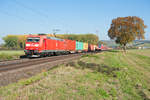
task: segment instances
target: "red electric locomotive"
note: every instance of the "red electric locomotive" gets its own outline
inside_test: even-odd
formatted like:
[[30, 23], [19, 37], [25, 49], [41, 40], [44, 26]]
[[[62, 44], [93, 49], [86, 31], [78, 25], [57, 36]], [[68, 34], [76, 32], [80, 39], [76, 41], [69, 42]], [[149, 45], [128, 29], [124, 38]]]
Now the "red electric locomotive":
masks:
[[26, 44], [24, 52], [25, 52], [26, 56], [31, 57], [36, 57], [45, 56], [56, 55], [61, 54], [70, 53], [74, 51], [75, 51], [75, 41], [69, 40], [60, 39], [53, 37], [48, 37], [45, 35], [29, 35], [27, 38]]
[[[60, 39], [53, 37], [49, 37], [43, 34], [38, 34], [40, 35], [30, 35], [27, 37], [25, 49], [24, 51], [27, 57], [35, 57], [57, 55], [62, 54], [75, 53], [78, 48], [77, 46], [76, 48], [76, 44], [77, 44], [75, 40], [61, 39]], [[81, 45], [86, 49], [81, 50], [84, 52], [87, 51], [91, 52], [103, 50], [104, 48], [104, 46], [99, 44], [100, 45], [96, 46], [98, 45], [86, 44], [88, 46]]]

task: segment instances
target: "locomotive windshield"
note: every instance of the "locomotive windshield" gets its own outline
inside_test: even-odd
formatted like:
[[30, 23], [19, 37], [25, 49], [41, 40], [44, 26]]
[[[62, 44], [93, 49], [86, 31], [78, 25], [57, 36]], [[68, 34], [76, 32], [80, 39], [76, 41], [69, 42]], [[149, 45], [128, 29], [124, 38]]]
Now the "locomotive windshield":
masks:
[[31, 38], [27, 38], [27, 42], [39, 42], [40, 40], [40, 38], [38, 37], [29, 37]]

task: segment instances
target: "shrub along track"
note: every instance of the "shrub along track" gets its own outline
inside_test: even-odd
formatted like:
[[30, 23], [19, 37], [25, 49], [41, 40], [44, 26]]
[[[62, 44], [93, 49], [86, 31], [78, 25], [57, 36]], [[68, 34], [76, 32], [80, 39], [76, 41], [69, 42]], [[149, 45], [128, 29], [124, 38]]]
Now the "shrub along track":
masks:
[[7, 64], [5, 63], [1, 63], [0, 66], [0, 86], [8, 85], [9, 83], [16, 82], [21, 79], [28, 78], [34, 75], [39, 73], [44, 70], [45, 71], [50, 69], [53, 68], [59, 64], [66, 63], [67, 63], [73, 60], [80, 58], [82, 55], [87, 54], [94, 54], [92, 53], [80, 53], [78, 54], [74, 54], [64, 55], [48, 57], [44, 58], [32, 59], [25, 59], [21, 61], [17, 62], [15, 61]]

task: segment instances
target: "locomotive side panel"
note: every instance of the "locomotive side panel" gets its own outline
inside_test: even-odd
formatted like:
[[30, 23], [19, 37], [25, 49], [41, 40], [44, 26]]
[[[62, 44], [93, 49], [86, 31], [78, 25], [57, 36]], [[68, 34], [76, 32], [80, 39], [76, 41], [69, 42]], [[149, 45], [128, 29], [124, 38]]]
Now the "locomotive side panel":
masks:
[[64, 42], [64, 40], [60, 41], [59, 42], [59, 50], [61, 51], [65, 51]]
[[[47, 49], [50, 53], [51, 50], [51, 53], [54, 49], [55, 51], [56, 41], [55, 40], [47, 39], [46, 40], [46, 51]], [[43, 43], [43, 45], [44, 45], [44, 44]]]

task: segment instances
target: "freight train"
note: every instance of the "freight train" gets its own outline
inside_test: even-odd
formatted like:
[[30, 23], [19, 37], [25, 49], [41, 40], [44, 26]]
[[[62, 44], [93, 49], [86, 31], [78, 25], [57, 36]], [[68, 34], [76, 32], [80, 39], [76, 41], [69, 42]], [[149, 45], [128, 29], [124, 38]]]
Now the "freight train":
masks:
[[73, 53], [84, 52], [92, 52], [97, 50], [101, 50], [101, 46], [97, 45], [90, 44], [86, 43], [73, 40], [65, 39], [61, 39], [53, 37], [49, 37], [45, 35], [40, 35], [40, 34], [38, 35], [29, 35], [27, 38], [25, 45], [25, 49], [24, 51], [26, 56], [29, 57], [40, 57], [56, 55], [65, 54]]

